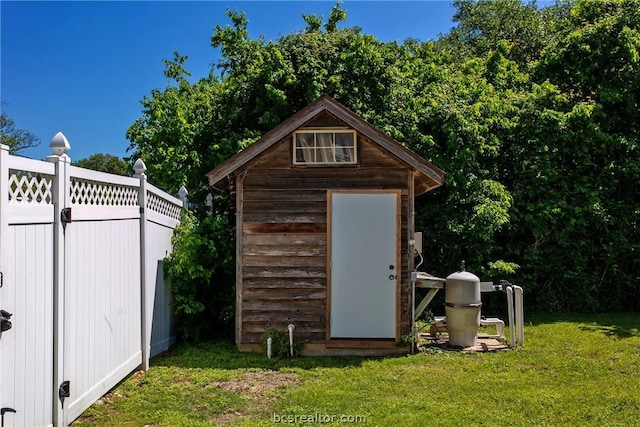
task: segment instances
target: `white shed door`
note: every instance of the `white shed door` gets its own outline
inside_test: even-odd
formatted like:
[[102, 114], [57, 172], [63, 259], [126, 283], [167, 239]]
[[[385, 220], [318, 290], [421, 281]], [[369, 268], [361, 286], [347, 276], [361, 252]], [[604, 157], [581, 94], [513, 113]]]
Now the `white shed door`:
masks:
[[394, 339], [396, 335], [396, 296], [398, 276], [398, 227], [399, 193], [373, 193], [331, 192], [330, 230], [331, 236], [330, 338], [377, 339]]

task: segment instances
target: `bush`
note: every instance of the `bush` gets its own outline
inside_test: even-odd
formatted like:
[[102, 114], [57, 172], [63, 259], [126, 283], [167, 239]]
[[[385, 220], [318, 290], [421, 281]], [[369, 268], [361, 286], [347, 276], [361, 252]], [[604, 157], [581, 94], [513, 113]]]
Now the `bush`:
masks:
[[[272, 339], [271, 349], [272, 351], [272, 357], [279, 358], [291, 358], [289, 338], [288, 331], [279, 330], [272, 327], [266, 329], [261, 345], [264, 351], [267, 352], [267, 342], [268, 338]], [[294, 356], [298, 355], [302, 347], [300, 343], [295, 340], [295, 334], [294, 336], [293, 348]]]
[[165, 273], [170, 280], [172, 290], [175, 301], [175, 312], [178, 317], [178, 332], [181, 339], [192, 342], [210, 338], [231, 336], [233, 331], [235, 290], [233, 244], [229, 234], [229, 223], [227, 217], [222, 215], [207, 216], [200, 220], [192, 212], [184, 211], [181, 222], [175, 230], [172, 241], [174, 251], [165, 260]]

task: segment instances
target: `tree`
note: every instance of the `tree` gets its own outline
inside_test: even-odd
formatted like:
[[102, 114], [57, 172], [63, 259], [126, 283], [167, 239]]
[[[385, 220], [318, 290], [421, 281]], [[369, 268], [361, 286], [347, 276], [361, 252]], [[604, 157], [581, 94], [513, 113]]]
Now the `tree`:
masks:
[[0, 115], [0, 144], [8, 145], [10, 153], [15, 154], [22, 150], [38, 146], [41, 143], [37, 137], [27, 130], [21, 129], [16, 129], [14, 120], [9, 117], [4, 111]]
[[[545, 157], [556, 157], [555, 181], [563, 184], [553, 196], [563, 198], [555, 217], [558, 222], [540, 250], [545, 251], [556, 245], [556, 255], [571, 253], [573, 266], [562, 266], [568, 279], [578, 284], [564, 289], [564, 301], [579, 301], [582, 308], [588, 305], [611, 309], [617, 305], [637, 309], [640, 290], [637, 272], [640, 268], [637, 254], [640, 247], [640, 117], [638, 110], [640, 100], [640, 2], [636, 0], [614, 0], [605, 2], [577, 0], [572, 5], [568, 20], [559, 37], [545, 48], [533, 75], [536, 80], [552, 82], [562, 93], [570, 105], [574, 105], [575, 118], [556, 131], [563, 138]], [[533, 260], [541, 264], [543, 253], [538, 253]], [[575, 131], [570, 139], [567, 130]]]
[[75, 166], [102, 172], [126, 176], [130, 176], [133, 171], [131, 166], [129, 163], [115, 155], [98, 153], [71, 163]]
[[[638, 56], [638, 0], [619, 0], [606, 3], [578, 0], [543, 8], [513, 0], [496, 1], [456, 1], [458, 29], [434, 42], [384, 43], [354, 27], [341, 27], [347, 15], [338, 2], [326, 22], [314, 15], [302, 15], [306, 28], [272, 41], [250, 38], [244, 13], [229, 11], [230, 26], [217, 25], [210, 41], [223, 55], [215, 69], [192, 85], [186, 78], [186, 56], [175, 54], [173, 60], [165, 62], [168, 87], [143, 97], [143, 115], [129, 129], [130, 148], [146, 161], [154, 181], [174, 189], [186, 184], [195, 202], [201, 202], [208, 191], [204, 173], [253, 142], [322, 94], [330, 95], [392, 137], [445, 170], [445, 186], [416, 200], [416, 228], [428, 231], [430, 253], [424, 265], [434, 274], [447, 275], [466, 259], [468, 268], [487, 280], [510, 279], [524, 286], [530, 308], [586, 311], [639, 308], [637, 275], [640, 246], [640, 161], [638, 148]], [[216, 241], [220, 262], [199, 256], [196, 265], [217, 264], [203, 287], [233, 287], [229, 269], [220, 267], [233, 256], [226, 252], [232, 245]], [[225, 197], [216, 193], [216, 216], [191, 228], [197, 236], [228, 236]], [[208, 239], [194, 238], [190, 240], [205, 248]]]
[[539, 8], [535, 0], [531, 0], [526, 3], [520, 0], [455, 0], [454, 5], [457, 10], [452, 20], [458, 24], [450, 32], [440, 39], [440, 44], [456, 52], [456, 55], [464, 61], [476, 57], [481, 57], [487, 54], [496, 47], [499, 42], [506, 41], [512, 46], [509, 57], [522, 67], [527, 67], [538, 59], [542, 50], [558, 37], [558, 28], [562, 26], [568, 14], [570, 4], [566, 2]]

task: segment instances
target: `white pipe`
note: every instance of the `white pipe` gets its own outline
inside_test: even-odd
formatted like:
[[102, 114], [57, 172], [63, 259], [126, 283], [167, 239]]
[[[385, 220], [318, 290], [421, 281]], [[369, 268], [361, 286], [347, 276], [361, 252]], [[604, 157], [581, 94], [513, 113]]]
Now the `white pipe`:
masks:
[[270, 360], [272, 356], [272, 337], [268, 337], [267, 340], [267, 355]]
[[415, 313], [415, 301], [417, 272], [411, 272], [411, 283], [412, 287], [411, 306], [412, 307], [411, 314], [411, 337], [412, 339], [410, 353], [413, 354], [414, 352], [414, 347], [417, 346], [416, 324]]
[[515, 319], [516, 327], [517, 331], [516, 344], [522, 346], [524, 343], [524, 323], [523, 300], [523, 289], [519, 286], [513, 286], [515, 298]]
[[289, 324], [287, 328], [288, 328], [289, 334], [290, 354], [292, 358], [294, 356], [293, 343], [293, 332], [295, 328], [296, 327], [292, 324]]
[[513, 290], [512, 286], [507, 286], [506, 290], [507, 296], [507, 303], [509, 323], [510, 335], [510, 347], [515, 347], [515, 331], [514, 318], [513, 295]]

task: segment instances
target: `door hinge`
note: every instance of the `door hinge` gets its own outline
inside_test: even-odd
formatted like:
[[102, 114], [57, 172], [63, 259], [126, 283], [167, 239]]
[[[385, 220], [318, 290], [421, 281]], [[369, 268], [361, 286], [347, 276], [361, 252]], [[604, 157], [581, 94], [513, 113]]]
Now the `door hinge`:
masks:
[[71, 223], [72, 221], [72, 211], [70, 207], [66, 207], [68, 208], [63, 208], [61, 211], [61, 222], [64, 224]]
[[0, 274], [0, 288], [2, 288], [3, 287], [4, 277], [3, 273], [1, 271]]
[[59, 389], [59, 397], [62, 398], [66, 398], [70, 397], [70, 382], [71, 381], [67, 380], [61, 383]]

